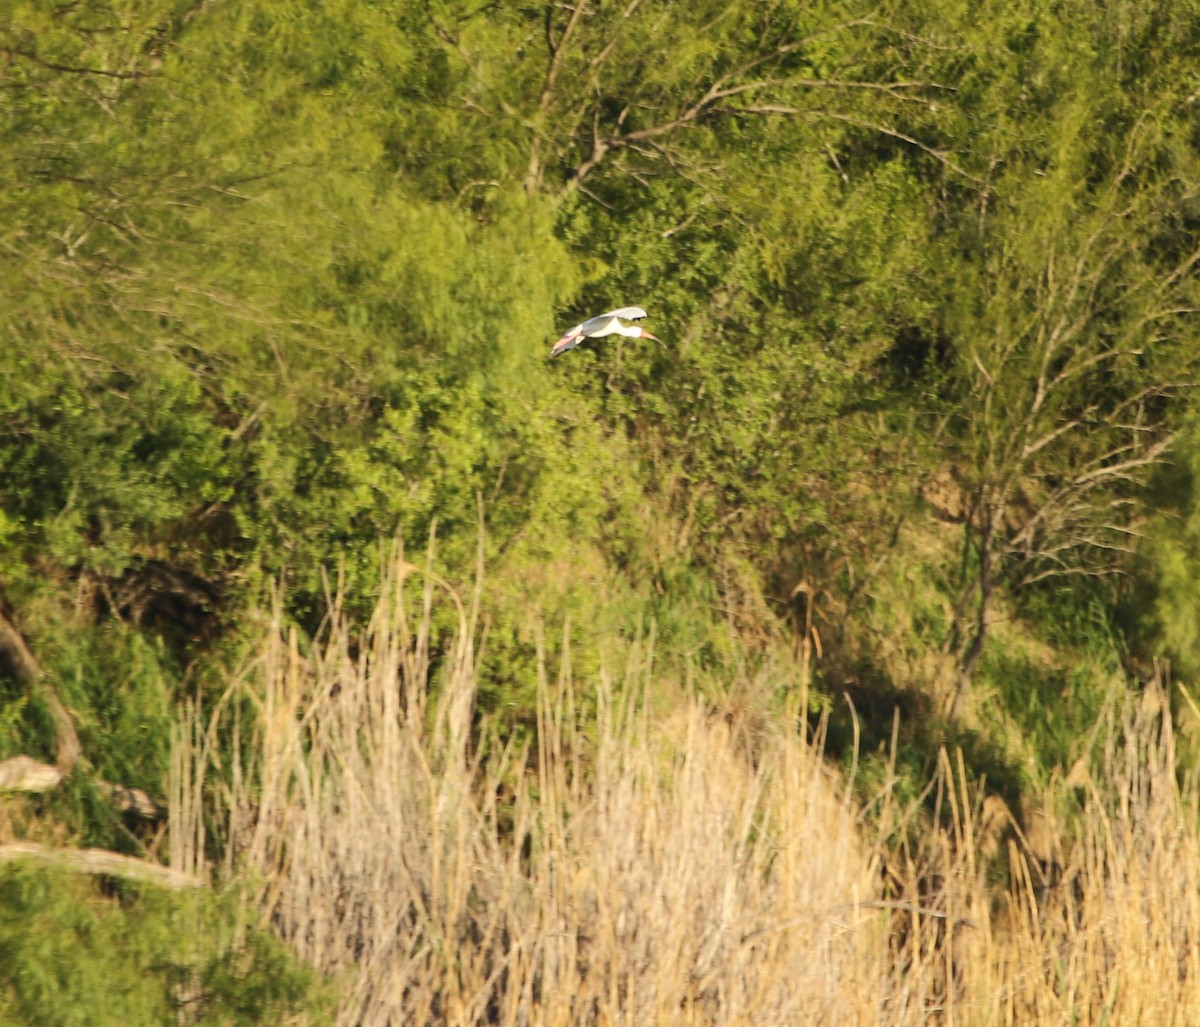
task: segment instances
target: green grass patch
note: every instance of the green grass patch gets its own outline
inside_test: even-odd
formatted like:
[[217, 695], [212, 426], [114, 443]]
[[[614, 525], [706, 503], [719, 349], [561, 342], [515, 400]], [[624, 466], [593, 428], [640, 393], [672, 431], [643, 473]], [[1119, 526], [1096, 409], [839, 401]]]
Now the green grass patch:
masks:
[[271, 936], [245, 927], [232, 900], [201, 893], [177, 894], [11, 863], [0, 871], [0, 1023], [46, 1027], [96, 1027], [152, 1024], [241, 1025], [331, 1022], [328, 996], [322, 982]]

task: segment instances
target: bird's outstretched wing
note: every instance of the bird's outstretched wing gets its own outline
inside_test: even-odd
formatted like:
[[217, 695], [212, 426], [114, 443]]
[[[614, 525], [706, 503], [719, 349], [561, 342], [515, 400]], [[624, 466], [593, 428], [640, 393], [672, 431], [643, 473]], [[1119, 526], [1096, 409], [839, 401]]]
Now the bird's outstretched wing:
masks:
[[607, 312], [588, 319], [578, 327], [584, 336], [611, 334], [613, 330], [612, 326], [616, 319], [635, 320], [647, 317], [646, 311], [639, 307], [630, 306]]
[[608, 312], [599, 316], [596, 320], [611, 318], [619, 318], [625, 320], [637, 320], [647, 318], [647, 312], [642, 308], [635, 306], [628, 306]]
[[584, 337], [578, 326], [562, 336], [554, 345], [550, 354], [551, 359], [577, 346]]

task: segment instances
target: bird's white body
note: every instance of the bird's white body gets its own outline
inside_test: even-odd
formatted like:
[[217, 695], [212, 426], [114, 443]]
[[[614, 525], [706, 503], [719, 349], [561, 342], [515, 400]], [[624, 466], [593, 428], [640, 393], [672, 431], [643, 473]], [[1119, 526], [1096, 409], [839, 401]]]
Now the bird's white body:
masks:
[[639, 307], [631, 306], [617, 309], [589, 319], [567, 330], [554, 345], [550, 355], [554, 357], [574, 347], [586, 338], [599, 338], [614, 334], [635, 338], [657, 338], [640, 326], [622, 324], [620, 320], [637, 320], [647, 317], [646, 311]]

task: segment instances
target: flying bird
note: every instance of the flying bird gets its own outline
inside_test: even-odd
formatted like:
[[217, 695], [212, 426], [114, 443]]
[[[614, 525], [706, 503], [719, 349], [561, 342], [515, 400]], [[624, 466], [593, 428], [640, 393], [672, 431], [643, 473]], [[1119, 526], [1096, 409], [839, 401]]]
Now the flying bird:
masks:
[[622, 324], [620, 320], [637, 320], [647, 317], [646, 311], [639, 307], [631, 306], [617, 309], [589, 319], [569, 329], [557, 340], [550, 354], [552, 358], [575, 347], [582, 341], [589, 338], [599, 338], [613, 334], [634, 338], [646, 338], [659, 341], [656, 336], [640, 326]]

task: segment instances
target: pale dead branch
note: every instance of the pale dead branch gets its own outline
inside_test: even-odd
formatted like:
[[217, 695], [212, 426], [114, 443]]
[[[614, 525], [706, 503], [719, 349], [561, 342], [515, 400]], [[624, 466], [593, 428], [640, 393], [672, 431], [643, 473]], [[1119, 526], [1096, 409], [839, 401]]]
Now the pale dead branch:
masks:
[[164, 866], [101, 849], [68, 849], [54, 848], [30, 842], [15, 842], [0, 845], [0, 862], [31, 861], [80, 873], [124, 878], [172, 890], [203, 887], [204, 881]]
[[32, 693], [41, 693], [49, 707], [55, 725], [57, 753], [56, 760], [58, 768], [67, 775], [82, 755], [82, 748], [72, 719], [53, 684], [47, 680], [40, 667], [21, 635], [5, 615], [0, 611], [0, 655], [8, 664], [16, 680]]
[[[43, 793], [58, 788], [69, 775], [60, 766], [39, 761], [26, 755], [20, 755], [0, 761], [0, 792]], [[162, 819], [166, 814], [166, 807], [141, 789], [96, 780], [96, 787], [110, 796], [117, 809], [124, 813], [131, 813], [143, 820], [154, 821]]]

